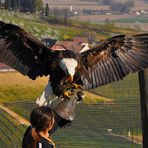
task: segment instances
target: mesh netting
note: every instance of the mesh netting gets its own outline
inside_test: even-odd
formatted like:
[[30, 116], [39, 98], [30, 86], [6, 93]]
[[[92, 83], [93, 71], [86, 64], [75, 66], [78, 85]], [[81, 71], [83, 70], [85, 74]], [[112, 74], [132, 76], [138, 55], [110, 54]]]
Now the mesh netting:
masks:
[[[104, 100], [98, 101], [98, 100], [94, 103], [91, 99], [86, 103], [83, 102], [77, 105], [76, 117], [71, 126], [61, 129], [57, 130], [53, 137], [55, 141], [57, 148], [131, 148], [142, 148], [141, 139], [141, 119], [140, 100], [139, 91], [138, 78], [137, 74], [133, 75], [130, 75], [122, 81], [116, 82], [91, 91], [96, 94], [104, 98]], [[27, 127], [18, 123], [14, 122], [12, 118], [8, 114], [1, 110], [0, 111], [0, 120], [1, 124], [0, 129], [0, 148], [17, 148], [21, 147], [21, 142], [23, 134]], [[21, 102], [9, 103], [5, 104], [27, 119], [29, 119], [29, 114], [36, 104], [34, 102], [24, 101], [25, 102], [19, 101]]]

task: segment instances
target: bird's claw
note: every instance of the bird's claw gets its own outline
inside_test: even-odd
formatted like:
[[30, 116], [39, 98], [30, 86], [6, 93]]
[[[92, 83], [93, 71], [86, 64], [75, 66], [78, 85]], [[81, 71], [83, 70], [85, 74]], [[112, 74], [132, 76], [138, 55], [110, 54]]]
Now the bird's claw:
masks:
[[70, 98], [71, 94], [72, 95], [71, 91], [65, 91], [64, 93], [64, 97]]

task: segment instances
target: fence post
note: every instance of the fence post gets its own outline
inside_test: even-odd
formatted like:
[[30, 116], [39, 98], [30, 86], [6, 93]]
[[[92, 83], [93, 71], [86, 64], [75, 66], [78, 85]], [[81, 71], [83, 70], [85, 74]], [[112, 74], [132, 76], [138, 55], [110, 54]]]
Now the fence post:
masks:
[[148, 69], [144, 70], [146, 71], [141, 71], [138, 73], [139, 79], [140, 96], [141, 104], [141, 114], [142, 124], [142, 128], [143, 144], [143, 148], [148, 148]]

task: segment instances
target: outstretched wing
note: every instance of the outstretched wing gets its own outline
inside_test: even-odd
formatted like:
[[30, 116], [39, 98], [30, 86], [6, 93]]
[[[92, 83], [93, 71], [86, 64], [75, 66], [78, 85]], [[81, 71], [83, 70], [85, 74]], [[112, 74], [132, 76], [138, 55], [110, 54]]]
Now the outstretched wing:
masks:
[[80, 72], [81, 78], [86, 89], [94, 88], [103, 85], [107, 84], [111, 82], [120, 80], [124, 77], [130, 73], [134, 73], [148, 67], [148, 34], [142, 34], [138, 35], [132, 36], [131, 37], [123, 35], [117, 36], [114, 37], [107, 40], [101, 41], [99, 45], [85, 52], [81, 53], [81, 58], [79, 72]]
[[19, 27], [11, 24], [5, 24], [4, 22], [0, 22], [0, 62], [2, 62], [6, 64], [15, 69], [24, 75], [26, 75], [30, 77], [32, 79], [36, 79], [37, 76], [41, 76], [50, 74], [50, 68], [52, 57], [52, 51], [46, 46], [41, 42], [33, 37], [29, 34]]

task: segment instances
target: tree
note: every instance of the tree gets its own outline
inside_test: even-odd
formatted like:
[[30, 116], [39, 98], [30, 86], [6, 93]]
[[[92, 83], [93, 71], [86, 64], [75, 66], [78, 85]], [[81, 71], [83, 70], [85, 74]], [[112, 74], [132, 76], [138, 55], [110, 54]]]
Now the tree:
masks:
[[34, 4], [35, 12], [40, 12], [41, 11], [43, 7], [43, 3], [42, 0], [34, 0]]
[[20, 11], [25, 12], [32, 12], [30, 13], [34, 12], [38, 12], [42, 10], [43, 6], [42, 0], [20, 0]]
[[20, 5], [19, 0], [5, 0], [5, 9], [16, 11], [19, 9]]
[[32, 12], [32, 1], [30, 0], [21, 0], [20, 3], [20, 11], [23, 12]]
[[111, 5], [111, 10], [114, 11], [120, 12], [123, 13], [128, 13], [130, 11], [131, 7], [135, 6], [134, 5], [134, 2], [132, 1], [128, 1], [124, 3], [117, 2], [113, 2]]
[[12, 0], [11, 2], [11, 6], [12, 10], [17, 11], [19, 8], [19, 4], [18, 0]]
[[11, 9], [11, 0], [6, 0], [5, 3], [5, 8], [9, 10]]
[[45, 14], [45, 16], [49, 16], [49, 8], [48, 3], [46, 3], [44, 12]]
[[64, 23], [65, 24], [67, 24], [68, 19], [69, 15], [69, 13], [68, 9], [65, 8], [63, 11]]

